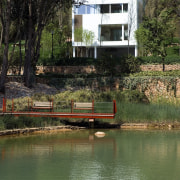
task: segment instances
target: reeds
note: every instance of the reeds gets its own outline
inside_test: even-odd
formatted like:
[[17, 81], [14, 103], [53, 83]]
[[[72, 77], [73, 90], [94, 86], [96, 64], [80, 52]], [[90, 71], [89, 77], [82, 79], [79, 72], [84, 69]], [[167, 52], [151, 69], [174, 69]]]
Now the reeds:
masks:
[[136, 103], [118, 102], [117, 107], [118, 109], [116, 119], [117, 122], [136, 122], [136, 123], [140, 122], [144, 122], [148, 123], [153, 122], [176, 122], [180, 121], [180, 106], [178, 106], [171, 104], [148, 104]]

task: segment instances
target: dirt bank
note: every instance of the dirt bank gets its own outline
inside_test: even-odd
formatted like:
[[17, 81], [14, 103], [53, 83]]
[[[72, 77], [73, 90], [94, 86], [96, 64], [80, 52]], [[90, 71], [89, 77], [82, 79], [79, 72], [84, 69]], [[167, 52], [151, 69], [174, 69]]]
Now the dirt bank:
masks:
[[3, 97], [6, 97], [7, 99], [18, 98], [25, 97], [29, 97], [37, 93], [52, 95], [58, 93], [58, 90], [56, 88], [48, 86], [49, 85], [43, 84], [38, 83], [31, 88], [29, 88], [25, 87], [23, 83], [13, 82], [7, 82], [5, 86], [5, 94], [0, 93], [0, 109], [2, 106], [2, 101]]
[[53, 133], [61, 131], [67, 131], [76, 130], [80, 130], [85, 129], [84, 127], [70, 126], [53, 126], [49, 127], [43, 127], [31, 128], [17, 129], [13, 129], [0, 131], [0, 136], [13, 135], [27, 134], [32, 133], [30, 134], [34, 133], [32, 134], [37, 133], [35, 134], [40, 133], [48, 133], [52, 132], [50, 133], [54, 132]]

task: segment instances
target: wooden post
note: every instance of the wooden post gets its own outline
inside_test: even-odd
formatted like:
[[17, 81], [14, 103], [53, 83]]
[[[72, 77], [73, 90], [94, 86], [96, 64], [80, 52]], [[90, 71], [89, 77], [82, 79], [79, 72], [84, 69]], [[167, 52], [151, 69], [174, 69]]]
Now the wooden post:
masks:
[[51, 101], [52, 109], [51, 111], [53, 112], [54, 111], [53, 104], [53, 97], [52, 99], [52, 103]]
[[31, 98], [31, 111], [33, 111], [33, 107], [32, 109], [33, 106], [33, 103]]
[[113, 113], [115, 114], [117, 112], [116, 101], [117, 100], [113, 100]]
[[3, 98], [3, 112], [6, 112], [6, 100], [7, 99]]
[[94, 123], [95, 119], [91, 118], [90, 120], [89, 118], [89, 128], [92, 129], [94, 128]]
[[74, 104], [73, 100], [71, 100], [71, 113], [73, 113], [73, 106]]
[[92, 100], [92, 113], [94, 113], [94, 100]]
[[28, 100], [28, 112], [29, 110], [29, 98]]

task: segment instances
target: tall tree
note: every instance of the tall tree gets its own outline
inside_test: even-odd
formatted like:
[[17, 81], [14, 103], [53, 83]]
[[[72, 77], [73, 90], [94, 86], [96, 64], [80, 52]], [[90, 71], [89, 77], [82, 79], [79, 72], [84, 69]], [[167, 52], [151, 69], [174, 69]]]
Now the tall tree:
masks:
[[172, 22], [171, 10], [164, 10], [157, 16], [152, 18], [148, 17], [144, 18], [144, 20], [142, 24], [141, 24], [139, 28], [136, 32], [136, 37], [139, 43], [143, 44], [144, 48], [145, 48], [147, 53], [149, 53], [153, 55], [157, 55], [161, 56], [162, 60], [163, 68], [163, 72], [165, 69], [164, 61], [167, 54], [166, 49], [168, 45], [170, 45], [172, 42], [175, 29], [175, 25], [173, 20]]
[[11, 20], [11, 0], [1, 0], [0, 3], [0, 15], [1, 21], [3, 32], [4, 39], [4, 43], [3, 60], [2, 69], [0, 81], [0, 92], [4, 92], [5, 90], [5, 83], [8, 67], [8, 59], [9, 43], [9, 35]]
[[52, 20], [53, 16], [58, 9], [63, 7], [66, 6], [71, 6], [72, 2], [71, 0], [45, 0], [47, 1], [41, 0], [37, 0], [33, 1], [31, 0], [27, 0], [26, 7], [26, 11], [27, 13], [25, 17], [25, 27], [27, 27], [25, 35], [26, 39], [25, 40], [26, 47], [25, 45], [25, 57], [24, 72], [25, 84], [27, 87], [31, 87], [33, 82], [33, 78], [35, 73], [35, 67], [39, 57], [40, 53], [40, 43], [42, 32], [45, 26], [48, 22]]

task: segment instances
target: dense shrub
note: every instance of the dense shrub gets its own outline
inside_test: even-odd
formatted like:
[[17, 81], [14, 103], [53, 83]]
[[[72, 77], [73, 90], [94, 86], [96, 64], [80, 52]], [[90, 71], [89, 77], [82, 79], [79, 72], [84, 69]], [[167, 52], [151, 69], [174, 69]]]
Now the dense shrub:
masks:
[[131, 77], [145, 77], [143, 76], [152, 77], [152, 76], [161, 77], [167, 76], [174, 77], [180, 77], [180, 70], [175, 70], [173, 71], [164, 71], [166, 72], [160, 71], [143, 71], [138, 73], [130, 74]]
[[102, 74], [105, 74], [113, 76], [118, 74], [119, 75], [132, 73], [139, 72], [140, 70], [140, 64], [137, 58], [136, 58], [132, 56], [127, 57], [113, 58], [109, 55], [108, 54], [104, 54], [101, 59], [97, 61], [96, 66], [97, 71]]
[[116, 72], [115, 68], [118, 63], [118, 59], [110, 57], [112, 56], [108, 54], [110, 53], [106, 53], [104, 54], [103, 54], [101, 59], [97, 60], [96, 64], [95, 65], [97, 72], [101, 74], [105, 74], [113, 76], [117, 73]]
[[178, 56], [179, 54], [179, 47], [177, 46], [171, 46], [173, 47], [168, 47], [167, 50], [167, 55], [169, 56], [174, 55]]
[[91, 58], [83, 58], [79, 57], [77, 58], [55, 58], [52, 60], [51, 58], [42, 60], [42, 59], [38, 61], [38, 65], [55, 66], [53, 65], [58, 66], [79, 66], [94, 65], [96, 63], [97, 59]]
[[128, 56], [130, 57], [125, 57], [121, 59], [119, 63], [120, 71], [122, 73], [129, 73], [127, 74], [131, 73], [135, 73], [140, 71], [140, 63], [137, 58], [136, 58], [132, 56]]
[[[160, 56], [149, 56], [145, 57], [138, 57], [138, 62], [139, 60], [140, 64], [162, 64], [162, 60]], [[165, 60], [165, 64], [173, 64], [180, 63], [180, 56], [176, 55], [172, 55], [170, 56], [166, 56]]]
[[0, 130], [4, 130], [5, 127], [4, 126], [3, 118], [1, 116], [0, 119]]

